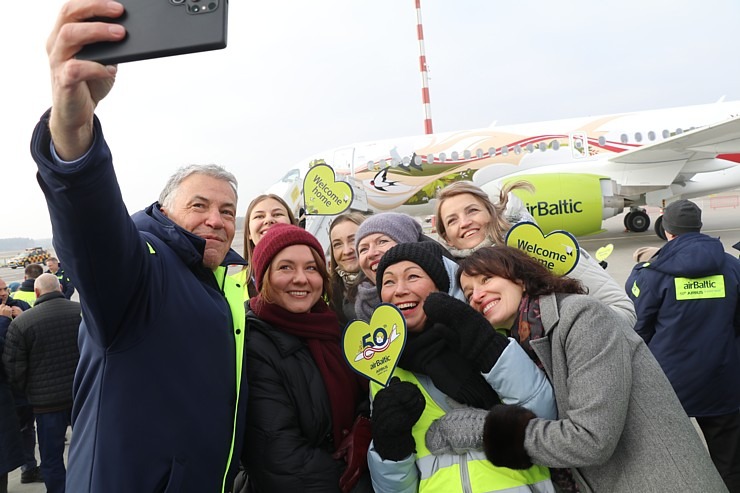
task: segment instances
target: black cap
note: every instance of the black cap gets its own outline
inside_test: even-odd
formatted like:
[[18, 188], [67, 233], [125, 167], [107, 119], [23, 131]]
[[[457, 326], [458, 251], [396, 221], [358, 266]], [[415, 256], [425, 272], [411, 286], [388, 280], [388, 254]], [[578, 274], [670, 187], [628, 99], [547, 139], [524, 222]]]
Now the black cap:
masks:
[[382, 289], [382, 280], [384, 272], [390, 265], [406, 260], [415, 263], [426, 272], [440, 291], [448, 292], [450, 284], [450, 279], [444, 265], [443, 256], [443, 252], [444, 248], [436, 242], [432, 241], [424, 241], [426, 242], [402, 243], [394, 246], [384, 253], [378, 265], [376, 276], [376, 286], [379, 294]]
[[683, 199], [672, 203], [666, 208], [662, 217], [662, 225], [665, 230], [673, 235], [677, 235], [694, 232], [700, 232], [701, 228], [703, 224], [701, 220], [701, 210], [697, 205], [690, 201]]

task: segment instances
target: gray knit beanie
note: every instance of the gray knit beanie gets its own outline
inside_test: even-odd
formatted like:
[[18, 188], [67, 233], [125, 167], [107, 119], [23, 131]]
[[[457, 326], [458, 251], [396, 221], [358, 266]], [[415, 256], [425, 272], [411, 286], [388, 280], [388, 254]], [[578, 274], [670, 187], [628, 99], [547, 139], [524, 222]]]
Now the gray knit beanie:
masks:
[[677, 236], [681, 234], [693, 232], [700, 232], [702, 225], [701, 217], [702, 211], [696, 204], [686, 199], [682, 199], [672, 203], [666, 207], [663, 215], [662, 224], [664, 229], [672, 234]]
[[420, 241], [422, 234], [421, 225], [413, 218], [407, 214], [388, 212], [370, 216], [364, 221], [360, 225], [355, 235], [355, 246], [357, 247], [362, 239], [368, 235], [378, 233], [386, 235], [398, 243], [411, 243]]
[[409, 261], [415, 263], [431, 278], [438, 290], [447, 293], [450, 285], [450, 279], [444, 264], [443, 257], [443, 247], [436, 242], [432, 241], [424, 241], [426, 242], [402, 243], [394, 246], [384, 253], [378, 265], [376, 276], [376, 288], [380, 295], [382, 288], [382, 281], [384, 272], [389, 266], [402, 261]]

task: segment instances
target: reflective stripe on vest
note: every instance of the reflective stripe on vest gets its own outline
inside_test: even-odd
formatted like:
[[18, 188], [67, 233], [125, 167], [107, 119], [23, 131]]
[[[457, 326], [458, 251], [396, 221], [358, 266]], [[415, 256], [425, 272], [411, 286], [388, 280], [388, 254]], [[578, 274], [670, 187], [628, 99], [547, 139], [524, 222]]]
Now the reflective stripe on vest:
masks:
[[725, 298], [726, 294], [725, 292], [724, 275], [718, 275], [699, 278], [675, 278], [674, 282], [676, 294], [676, 301], [719, 298]]
[[[488, 461], [482, 451], [471, 452], [460, 455], [449, 454], [433, 456], [426, 446], [426, 433], [433, 421], [447, 414], [432, 398], [427, 390], [412, 373], [396, 367], [393, 375], [402, 380], [416, 384], [420, 389], [426, 401], [426, 405], [422, 415], [412, 430], [416, 448], [416, 465], [420, 474], [419, 492], [429, 493], [438, 492], [442, 493], [469, 492], [481, 493], [486, 492], [527, 493], [534, 491], [540, 493], [554, 492], [548, 468], [536, 465], [526, 470], [517, 470], [495, 466]], [[371, 381], [371, 392], [373, 397], [382, 386]]]
[[243, 359], [243, 353], [245, 330], [245, 310], [242, 290], [238, 283], [231, 277], [226, 275], [226, 267], [218, 267], [214, 274], [219, 283], [223, 282], [222, 289], [230, 308], [231, 312], [234, 330], [236, 373], [236, 397], [234, 411], [234, 416], [232, 426], [232, 438], [229, 453], [222, 484], [222, 492], [230, 491], [232, 485], [226, 485], [228, 474], [233, 458], [236, 435], [239, 404], [241, 391]]

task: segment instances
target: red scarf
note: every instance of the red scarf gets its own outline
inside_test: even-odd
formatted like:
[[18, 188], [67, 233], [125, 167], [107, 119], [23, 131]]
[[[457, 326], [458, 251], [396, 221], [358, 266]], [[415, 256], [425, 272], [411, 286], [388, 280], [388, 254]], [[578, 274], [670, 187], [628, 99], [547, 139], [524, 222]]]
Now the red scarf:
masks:
[[354, 374], [345, 361], [341, 349], [341, 332], [338, 319], [335, 313], [329, 309], [326, 303], [321, 299], [314, 305], [309, 313], [298, 314], [290, 312], [275, 304], [265, 302], [261, 295], [250, 299], [250, 308], [258, 317], [276, 329], [299, 338], [306, 343], [322, 377], [331, 404], [334, 444], [335, 448], [340, 444], [346, 431], [351, 430], [355, 415], [360, 388]]

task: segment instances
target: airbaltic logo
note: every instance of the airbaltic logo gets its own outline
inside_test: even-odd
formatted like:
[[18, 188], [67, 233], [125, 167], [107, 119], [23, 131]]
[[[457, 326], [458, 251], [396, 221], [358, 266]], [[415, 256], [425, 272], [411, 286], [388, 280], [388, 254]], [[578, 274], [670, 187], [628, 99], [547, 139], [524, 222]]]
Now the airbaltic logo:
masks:
[[534, 204], [527, 203], [526, 207], [531, 214], [540, 217], [551, 215], [557, 215], [579, 213], [583, 212], [583, 201], [573, 201], [573, 199], [564, 199], [556, 202], [550, 202], [540, 201]]
[[675, 278], [676, 300], [688, 300], [718, 298], [725, 298], [724, 276], [720, 275], [701, 278]]

